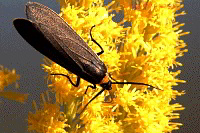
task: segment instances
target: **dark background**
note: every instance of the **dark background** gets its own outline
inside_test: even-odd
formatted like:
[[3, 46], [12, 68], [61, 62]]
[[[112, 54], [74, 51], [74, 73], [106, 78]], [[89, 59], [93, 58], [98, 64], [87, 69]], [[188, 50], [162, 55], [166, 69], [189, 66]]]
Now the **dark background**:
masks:
[[[8, 100], [6, 99], [0, 98], [0, 127], [1, 133], [27, 133], [27, 120], [28, 112], [32, 110], [31, 104], [33, 100], [39, 101], [40, 92], [41, 93], [47, 90], [47, 86], [44, 80], [44, 73], [40, 64], [42, 64], [43, 55], [42, 55], [25, 42], [21, 36], [17, 32], [14, 28], [11, 21], [15, 18], [25, 18], [24, 6], [27, 0], [9, 0], [3, 1], [0, 1], [0, 64], [7, 68], [11, 69], [16, 68], [17, 74], [21, 74], [20, 82], [20, 88], [14, 91], [19, 91], [22, 93], [29, 93], [30, 95], [27, 102], [25, 104], [21, 104], [17, 102]], [[188, 44], [188, 48], [189, 52], [184, 54], [186, 55], [178, 60], [184, 65], [178, 69], [183, 70], [179, 78], [187, 81], [187, 83], [178, 85], [175, 89], [181, 90], [185, 90], [186, 94], [182, 97], [178, 97], [176, 101], [173, 101], [182, 104], [186, 108], [184, 111], [180, 111], [181, 117], [177, 122], [180, 122], [184, 124], [179, 130], [172, 132], [175, 133], [200, 133], [200, 92], [199, 88], [200, 82], [199, 77], [200, 55], [199, 51], [200, 47], [199, 45], [200, 37], [200, 30], [199, 26], [200, 22], [200, 0], [185, 0], [184, 5], [185, 5], [184, 10], [188, 13], [187, 15], [178, 17], [177, 21], [187, 24], [181, 28], [185, 31], [190, 31], [190, 34], [181, 38]], [[37, 0], [37, 1], [51, 8], [59, 14], [59, 4], [54, 0]], [[4, 89], [9, 90], [15, 89], [13, 84]], [[114, 19], [121, 17], [120, 15]]]

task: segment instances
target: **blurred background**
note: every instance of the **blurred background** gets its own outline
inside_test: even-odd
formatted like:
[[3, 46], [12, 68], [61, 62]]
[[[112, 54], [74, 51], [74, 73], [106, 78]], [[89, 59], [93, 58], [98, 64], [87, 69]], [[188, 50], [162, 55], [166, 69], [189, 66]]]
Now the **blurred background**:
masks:
[[[31, 104], [33, 100], [39, 101], [41, 93], [48, 89], [45, 81], [43, 76], [46, 75], [40, 66], [43, 62], [43, 55], [36, 51], [29, 45], [25, 41], [17, 32], [12, 24], [13, 18], [25, 18], [24, 7], [28, 0], [1, 0], [0, 5], [0, 64], [7, 68], [11, 70], [16, 69], [17, 74], [21, 75], [19, 83], [21, 87], [16, 90], [15, 85], [11, 85], [4, 89], [8, 90], [12, 90], [30, 94], [28, 98], [28, 101], [24, 104], [2, 98], [0, 96], [0, 133], [28, 133], [27, 128], [27, 122], [28, 112], [33, 110]], [[183, 123], [179, 130], [172, 132], [175, 133], [200, 133], [200, 127], [199, 125], [200, 121], [200, 88], [199, 90], [200, 82], [200, 51], [199, 53], [200, 47], [199, 43], [200, 39], [200, 25], [200, 0], [185, 0], [184, 3], [185, 7], [181, 10], [185, 10], [188, 14], [184, 16], [177, 17], [177, 21], [186, 24], [182, 28], [185, 32], [190, 30], [191, 34], [190, 34], [181, 38], [183, 40], [188, 44], [188, 48], [189, 52], [182, 57], [178, 59], [184, 66], [177, 68], [183, 71], [179, 77], [179, 78], [188, 82], [184, 84], [181, 84], [175, 88], [178, 90], [185, 90], [186, 94], [182, 97], [178, 97], [176, 101], [173, 101], [173, 103], [180, 103], [187, 109], [177, 112], [181, 114], [180, 119], [176, 120], [178, 122]], [[56, 0], [33, 0], [39, 2], [49, 7], [58, 13], [59, 13], [59, 3], [56, 2]], [[113, 19], [116, 21], [123, 17], [123, 16], [119, 14]], [[106, 0], [105, 4], [111, 1]]]

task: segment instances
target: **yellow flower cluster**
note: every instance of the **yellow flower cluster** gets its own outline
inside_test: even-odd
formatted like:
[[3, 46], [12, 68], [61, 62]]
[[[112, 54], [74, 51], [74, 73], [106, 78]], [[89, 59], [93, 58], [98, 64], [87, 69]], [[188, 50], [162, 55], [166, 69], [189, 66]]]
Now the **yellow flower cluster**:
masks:
[[[0, 91], [3, 91], [5, 87], [6, 87], [11, 84], [15, 83], [16, 81], [20, 79], [20, 77], [17, 73], [16, 75], [16, 71], [14, 68], [12, 71], [8, 69], [3, 67], [4, 66], [0, 66]], [[18, 84], [16, 84], [16, 87], [18, 87]]]
[[[87, 94], [83, 94], [90, 83], [82, 80], [79, 87], [73, 87], [65, 76], [48, 76], [52, 83], [49, 86], [56, 95], [56, 101], [60, 104], [64, 104], [66, 119], [63, 123], [67, 123], [68, 127], [63, 131], [55, 129], [60, 128], [56, 123], [39, 123], [48, 129], [51, 127], [51, 130], [36, 130], [39, 132], [45, 131], [50, 133], [65, 132], [80, 133], [78, 132], [89, 133], [102, 133], [106, 132], [113, 133], [157, 133], [170, 132], [173, 130], [178, 129], [181, 124], [170, 121], [179, 118], [179, 114], [174, 111], [185, 109], [179, 104], [171, 104], [170, 101], [183, 94], [185, 91], [179, 92], [173, 89], [178, 83], [185, 82], [176, 78], [180, 71], [173, 72], [168, 69], [178, 66], [182, 64], [176, 61], [177, 57], [181, 57], [188, 50], [183, 48], [187, 45], [179, 37], [188, 34], [188, 32], [183, 32], [179, 28], [184, 25], [177, 23], [175, 17], [186, 13], [176, 14], [176, 11], [183, 7], [180, 0], [117, 0], [112, 2], [106, 6], [102, 5], [104, 1], [98, 0], [93, 1], [87, 0], [73, 1], [75, 0], [60, 0], [61, 10], [60, 16], [81, 36], [96, 53], [100, 51], [99, 47], [91, 41], [89, 34], [90, 29], [93, 25], [97, 25], [92, 31], [93, 38], [103, 47], [105, 53], [100, 56], [101, 60], [106, 64], [109, 73], [111, 73], [113, 78], [123, 82], [137, 82], [149, 84], [154, 86], [158, 89], [150, 89], [145, 86], [131, 85], [112, 85], [112, 89], [109, 93], [105, 91], [93, 101], [78, 118], [76, 114], [80, 112], [84, 105], [86, 105], [90, 99], [102, 89], [98, 86], [96, 90], [88, 89]], [[77, 76], [72, 74], [57, 64], [46, 59], [45, 65], [43, 65], [45, 71], [49, 73], [60, 73], [69, 75], [75, 83]], [[108, 15], [114, 11], [124, 11], [124, 18], [118, 24], [112, 20], [114, 15]], [[49, 119], [54, 119], [54, 114], [60, 114], [50, 111], [44, 116], [39, 115], [38, 118], [48, 117]], [[124, 28], [125, 22], [130, 25]], [[45, 108], [52, 108], [50, 106], [45, 105]], [[37, 129], [36, 125], [32, 130]], [[71, 63], [65, 62], [69, 65]], [[49, 109], [45, 109], [44, 112]], [[35, 115], [38, 115], [37, 111]]]
[[10, 100], [14, 100], [18, 102], [24, 103], [27, 99], [28, 98], [28, 94], [24, 94], [17, 92], [12, 91], [4, 90], [4, 88], [11, 84], [15, 83], [15, 87], [18, 88], [19, 86], [17, 82], [17, 80], [21, 79], [20, 78], [20, 75], [16, 74], [16, 70], [15, 69], [11, 70], [8, 69], [3, 67], [4, 66], [0, 66], [0, 96]]

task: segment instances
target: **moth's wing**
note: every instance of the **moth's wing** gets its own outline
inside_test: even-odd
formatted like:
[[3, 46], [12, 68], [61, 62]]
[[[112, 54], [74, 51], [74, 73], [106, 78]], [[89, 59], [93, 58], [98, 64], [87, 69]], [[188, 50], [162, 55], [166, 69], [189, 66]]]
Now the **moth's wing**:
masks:
[[[26, 6], [26, 12], [27, 18], [37, 24], [41, 31], [51, 43], [63, 50], [63, 52], [67, 53], [78, 65], [81, 65], [78, 67], [84, 67], [82, 70], [86, 72], [87, 74], [94, 73], [92, 74], [96, 73], [101, 79], [104, 76], [107, 71], [107, 69], [104, 64], [88, 45], [60, 16], [55, 12], [49, 8], [41, 4], [34, 2], [29, 2]], [[52, 35], [47, 35], [51, 32]], [[55, 44], [55, 42], [57, 42], [60, 44]]]
[[[105, 76], [105, 72], [103, 71], [102, 70], [103, 66], [99, 66], [99, 64], [86, 58], [82, 55], [79, 55], [81, 51], [85, 52], [85, 49], [76, 46], [79, 45], [74, 42], [69, 40], [69, 38], [63, 38], [62, 36], [56, 35], [56, 37], [54, 33], [52, 27], [46, 27], [46, 25], [41, 24], [37, 23], [37, 24], [32, 22], [32, 21], [25, 19], [14, 19], [13, 23], [15, 27], [21, 36], [32, 46], [41, 53], [60, 65], [75, 74], [92, 83], [99, 83], [104, 76]], [[79, 54], [68, 48], [74, 47], [75, 45], [77, 50], [79, 50]], [[63, 45], [63, 48], [59, 45], [62, 44], [66, 43], [67, 41], [67, 45]]]

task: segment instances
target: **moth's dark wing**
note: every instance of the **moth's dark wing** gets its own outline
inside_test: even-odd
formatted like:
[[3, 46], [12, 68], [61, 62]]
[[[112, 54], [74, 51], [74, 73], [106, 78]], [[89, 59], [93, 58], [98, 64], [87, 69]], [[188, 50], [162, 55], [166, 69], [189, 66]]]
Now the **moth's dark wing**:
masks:
[[[75, 47], [80, 51], [82, 50], [82, 47], [78, 47], [76, 43], [72, 41], [67, 38], [63, 38], [59, 36], [60, 35], [55, 36], [52, 29], [50, 29], [45, 26], [46, 25], [33, 23], [32, 21], [25, 19], [14, 19], [13, 23], [15, 27], [21, 36], [32, 46], [41, 53], [60, 65], [73, 73], [90, 82], [96, 84], [100, 82], [105, 75], [105, 72], [106, 68], [104, 68], [104, 63], [101, 67], [98, 62], [94, 62], [86, 58], [82, 55], [78, 55], [81, 53], [77, 53], [68, 48]], [[68, 45], [62, 45], [65, 47], [61, 47], [59, 43], [66, 43], [66, 41]], [[83, 52], [85, 52], [84, 50], [83, 48]]]
[[[105, 75], [107, 71], [107, 69], [104, 64], [88, 45], [59, 15], [49, 8], [41, 4], [34, 2], [29, 2], [26, 6], [26, 12], [27, 18], [33, 21], [38, 27], [43, 34], [54, 47], [58, 50], [60, 54], [64, 56], [69, 57], [78, 65], [81, 70], [83, 74], [81, 77], [88, 81], [92, 83], [100, 82]], [[73, 68], [71, 71], [66, 65], [68, 64], [62, 65], [60, 63], [60, 65], [64, 67], [73, 73], [77, 74], [78, 76], [82, 73], [80, 72], [76, 73]], [[58, 62], [55, 61], [55, 62], [59, 64]]]

